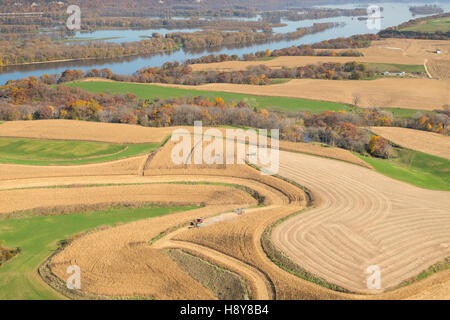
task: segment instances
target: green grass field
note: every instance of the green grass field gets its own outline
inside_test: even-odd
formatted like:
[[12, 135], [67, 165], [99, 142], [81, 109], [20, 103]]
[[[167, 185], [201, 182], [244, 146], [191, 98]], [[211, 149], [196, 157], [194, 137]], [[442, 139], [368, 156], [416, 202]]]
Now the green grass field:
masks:
[[426, 23], [413, 25], [400, 30], [401, 31], [411, 31], [424, 32], [428, 32], [432, 33], [437, 31], [448, 32], [450, 31], [450, 17], [444, 17], [446, 18], [431, 19], [426, 21]]
[[160, 145], [156, 143], [136, 144], [115, 144], [99, 142], [58, 140], [46, 140], [15, 138], [0, 138], [0, 163], [26, 164], [33, 165], [77, 165], [117, 160], [151, 152]]
[[[283, 97], [265, 96], [251, 95], [223, 92], [215, 92], [164, 87], [153, 85], [134, 83], [106, 82], [101, 81], [87, 82], [70, 82], [63, 85], [73, 87], [77, 87], [90, 92], [101, 93], [122, 94], [130, 92], [142, 99], [149, 99], [160, 98], [162, 99], [195, 96], [201, 96], [213, 99], [216, 97], [221, 97], [227, 102], [235, 101], [233, 102], [245, 101], [252, 107], [286, 111], [308, 111], [315, 114], [327, 111], [339, 111], [341, 110], [350, 111], [355, 108], [345, 104], [332, 102], [304, 99]], [[391, 111], [400, 118], [411, 117], [420, 110], [397, 108], [383, 108], [384, 110]], [[275, 79], [281, 83], [289, 81], [289, 79]]]
[[414, 109], [394, 108], [384, 108], [382, 109], [390, 112], [397, 118], [412, 118], [416, 113], [421, 112], [424, 114], [429, 113], [434, 113], [433, 111], [419, 110]]
[[270, 61], [276, 58], [277, 57], [267, 56], [265, 57], [261, 57], [256, 60], [260, 61]]
[[389, 177], [409, 183], [422, 188], [436, 190], [441, 190], [450, 191], [450, 160], [420, 152], [406, 149], [394, 148], [397, 155], [390, 159], [386, 160], [360, 156], [359, 157], [373, 166], [375, 170]]
[[417, 73], [426, 73], [425, 69], [423, 65], [407, 65], [401, 64], [379, 63], [367, 63], [368, 68], [375, 71], [382, 72], [396, 72]]
[[271, 78], [270, 85], [279, 84], [287, 83], [288, 82], [292, 80], [291, 78]]
[[58, 241], [66, 239], [76, 234], [104, 225], [112, 225], [122, 222], [128, 222], [160, 216], [176, 212], [190, 210], [197, 207], [156, 207], [149, 204], [140, 208], [113, 207], [102, 211], [63, 215], [30, 217], [0, 221], [0, 239], [5, 241], [4, 246], [11, 248], [20, 247], [23, 251], [11, 260], [0, 267], [0, 300], [11, 299], [60, 299], [59, 295], [47, 286], [40, 278], [37, 271], [40, 264], [58, 248]]
[[309, 111], [312, 113], [320, 113], [327, 110], [332, 111], [344, 110], [348, 111], [352, 108], [347, 105], [340, 103], [304, 99], [281, 97], [262, 96], [223, 92], [217, 92], [164, 87], [153, 85], [134, 83], [129, 83], [93, 81], [94, 82], [76, 82], [63, 84], [66, 86], [77, 87], [91, 92], [100, 93], [104, 92], [113, 94], [120, 93], [132, 93], [142, 99], [149, 99], [160, 98], [162, 99], [195, 96], [200, 96], [212, 99], [216, 97], [221, 97], [227, 102], [236, 101], [234, 102], [245, 101], [252, 107], [260, 108], [277, 109], [288, 111]]

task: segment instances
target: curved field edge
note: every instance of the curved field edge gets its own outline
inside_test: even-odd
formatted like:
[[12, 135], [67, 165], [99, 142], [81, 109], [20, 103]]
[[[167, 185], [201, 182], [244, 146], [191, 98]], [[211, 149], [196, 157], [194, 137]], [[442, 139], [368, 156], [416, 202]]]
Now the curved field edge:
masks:
[[290, 259], [283, 251], [276, 247], [271, 238], [272, 231], [278, 225], [292, 217], [302, 213], [309, 208], [292, 214], [279, 220], [265, 229], [261, 238], [261, 245], [268, 258], [276, 265], [280, 268], [300, 278], [334, 291], [345, 293], [353, 293], [353, 292], [342, 287], [329, 282], [326, 280], [312, 273], [301, 267]]
[[[307, 188], [292, 180], [276, 174], [275, 177], [293, 185], [303, 191], [307, 197], [307, 205], [305, 209], [293, 213], [278, 220], [272, 224], [266, 227], [261, 237], [261, 247], [271, 261], [280, 268], [298, 277], [316, 284], [326, 288], [332, 290], [344, 293], [352, 293], [352, 292], [344, 288], [329, 282], [322, 278], [317, 276], [303, 268], [294, 262], [285, 254], [281, 250], [276, 247], [271, 239], [271, 234], [274, 228], [288, 219], [304, 212], [309, 209], [313, 208], [315, 200], [311, 191]], [[250, 165], [259, 171], [260, 167]]]
[[[2, 231], [2, 236], [9, 244], [23, 248], [22, 252], [0, 268], [0, 298], [5, 299], [50, 299], [61, 298], [57, 292], [51, 291], [36, 277], [36, 271], [41, 263], [48, 256], [49, 252], [54, 251], [57, 246], [57, 242], [86, 230], [97, 230], [102, 226], [134, 221], [187, 210], [194, 209], [194, 207], [184, 207], [155, 206], [151, 204], [142, 204], [141, 208], [112, 207], [104, 210], [87, 212], [74, 215], [65, 215], [38, 217], [0, 221], [0, 227]], [[38, 238], [28, 239], [31, 235], [36, 236], [32, 231], [39, 230], [40, 234]]]
[[[331, 255], [326, 254], [327, 249], [326, 246], [331, 247], [332, 252], [335, 252], [343, 258], [342, 260], [351, 261], [351, 258], [358, 254], [349, 254], [345, 255], [343, 248], [347, 247], [345, 242], [341, 246], [340, 238], [331, 232], [327, 227], [333, 223], [353, 223], [355, 216], [348, 216], [346, 220], [340, 217], [341, 213], [345, 213], [344, 209], [352, 210], [358, 217], [365, 212], [371, 212], [363, 205], [371, 200], [364, 201], [364, 192], [359, 193], [358, 189], [363, 190], [364, 184], [357, 181], [366, 178], [368, 182], [373, 181], [374, 186], [378, 186], [378, 189], [383, 190], [383, 194], [389, 195], [390, 189], [385, 187], [391, 185], [398, 186], [399, 193], [391, 192], [397, 196], [390, 198], [398, 208], [396, 213], [403, 209], [405, 213], [411, 212], [411, 218], [405, 215], [408, 222], [416, 218], [423, 223], [429, 222], [420, 215], [427, 214], [427, 210], [420, 210], [420, 203], [416, 206], [414, 200], [420, 201], [421, 195], [424, 195], [424, 201], [437, 202], [436, 212], [441, 212], [442, 206], [448, 204], [448, 201], [443, 201], [441, 207], [439, 207], [439, 198], [446, 196], [442, 193], [434, 193], [437, 197], [431, 197], [432, 193], [428, 191], [417, 189], [381, 176], [379, 181], [375, 179], [378, 173], [371, 172], [347, 165], [340, 168], [327, 161], [317, 162], [313, 158], [302, 157], [297, 159], [293, 156], [289, 159], [286, 154], [286, 162], [279, 172], [285, 175], [291, 179], [295, 179], [313, 190], [318, 199], [324, 201], [318, 203], [316, 208], [302, 215], [297, 215], [284, 223], [285, 229], [274, 229], [278, 234], [272, 233], [274, 243], [281, 249], [286, 252], [292, 260], [304, 268], [315, 273], [331, 282], [335, 281], [339, 285], [356, 292], [373, 294], [363, 289], [359, 290], [359, 286], [354, 286], [350, 281], [348, 287], [346, 282], [339, 280], [338, 273], [334, 268], [328, 275], [319, 268], [315, 268], [315, 264], [309, 262], [315, 260], [314, 255], [321, 254], [316, 251], [324, 252], [323, 257], [317, 260], [319, 265], [321, 262], [324, 266], [328, 263], [336, 264], [336, 269], [346, 270], [340, 264], [336, 263], [337, 259], [330, 258]], [[330, 235], [322, 243], [312, 236], [310, 238], [308, 232], [309, 230], [302, 227], [309, 224], [308, 216], [312, 219], [318, 219], [315, 213], [322, 214], [322, 219], [319, 221], [315, 220], [316, 225], [324, 226], [321, 232]], [[408, 275], [397, 279], [404, 280], [415, 276], [428, 267], [427, 263], [422, 263], [419, 268], [414, 268]], [[421, 228], [410, 237], [402, 237], [407, 240], [419, 238], [423, 230], [427, 231], [426, 227]], [[317, 247], [317, 251], [313, 249], [307, 254], [296, 255], [296, 252], [308, 252], [309, 247], [302, 245], [310, 239], [312, 249]], [[407, 261], [408, 257], [401, 257], [397, 252], [393, 252], [392, 258], [398, 261]], [[443, 225], [436, 221], [433, 225], [438, 231], [440, 226], [445, 238], [447, 238]], [[381, 212], [389, 213], [388, 207], [382, 206], [377, 207], [376, 204], [372, 207], [379, 208]], [[381, 294], [373, 298], [394, 297], [401, 292], [389, 295], [385, 295]], [[385, 231], [386, 229], [382, 222], [372, 225], [378, 225], [379, 230]], [[296, 168], [291, 170], [296, 162], [293, 160], [298, 160], [299, 167], [304, 164], [303, 169]], [[358, 195], [352, 198], [346, 198], [345, 193]], [[348, 228], [344, 230], [345, 235], [350, 235], [352, 230]], [[374, 238], [374, 242], [386, 238], [383, 234], [378, 238]], [[444, 255], [428, 263], [435, 263], [447, 255]], [[348, 274], [351, 278], [356, 274], [352, 268]], [[395, 235], [401, 234], [395, 226], [390, 230], [394, 230]], [[356, 279], [366, 281], [366, 276], [361, 276]], [[371, 194], [374, 198], [377, 194], [377, 189], [371, 189], [375, 192]], [[317, 168], [317, 173], [311, 172], [313, 168]], [[392, 246], [393, 249], [397, 245], [394, 240]], [[343, 203], [349, 207], [344, 207], [338, 206]], [[289, 229], [294, 231], [287, 236]], [[346, 175], [350, 181], [345, 183]], [[362, 207], [357, 203], [361, 199]], [[392, 251], [388, 246], [386, 252]], [[358, 228], [364, 228], [366, 224], [360, 224], [363, 226]], [[288, 241], [293, 245], [290, 249]], [[415, 254], [409, 256], [409, 259], [413, 258]], [[333, 202], [332, 199], [342, 199]], [[282, 241], [278, 242], [280, 238], [287, 241]], [[401, 268], [395, 268], [391, 270], [398, 270]], [[357, 248], [352, 251], [357, 253]], [[399, 285], [399, 281], [393, 285]], [[347, 188], [348, 184], [353, 187]], [[391, 291], [388, 287], [386, 292]], [[441, 247], [446, 248], [443, 243]], [[440, 251], [435, 250], [433, 254]], [[388, 204], [390, 200], [386, 198]], [[394, 213], [392, 217], [397, 217]], [[447, 242], [443, 238], [442, 242]], [[436, 242], [439, 247], [440, 242]], [[326, 199], [331, 199], [331, 201], [327, 201]], [[408, 230], [414, 230], [413, 227]], [[323, 188], [323, 192], [319, 192]], [[428, 209], [433, 213], [432, 209]], [[388, 240], [385, 244], [389, 244]], [[304, 160], [301, 163], [300, 159]], [[434, 209], [434, 206], [429, 207]], [[416, 191], [410, 193], [409, 191]]]
[[[22, 121], [11, 125], [14, 136], [10, 136], [4, 131], [2, 137], [14, 138], [18, 137], [22, 139], [39, 140], [53, 140], [58, 141], [62, 140], [71, 141], [102, 142], [115, 144], [128, 145], [117, 141], [121, 140], [110, 139], [106, 136], [93, 136], [94, 140], [84, 136], [85, 140], [73, 139], [56, 139], [55, 130], [65, 126], [70, 128], [77, 127], [81, 136], [83, 131], [92, 131], [92, 126], [97, 124], [105, 131], [109, 131], [116, 136], [124, 131], [130, 131], [130, 127], [134, 127], [142, 129], [149, 129], [153, 137], [157, 142], [149, 142], [161, 148], [171, 138], [171, 133], [165, 128], [155, 128], [118, 124], [107, 124], [109, 130], [103, 129], [103, 123], [97, 123], [85, 121], [69, 120], [33, 120], [28, 122]], [[291, 142], [280, 139], [280, 145], [278, 149], [293, 152], [298, 152], [347, 161], [364, 166], [371, 167], [366, 163], [348, 151], [343, 149], [330, 147], [323, 147], [309, 143]], [[210, 128], [218, 128], [223, 131], [230, 128], [235, 129], [247, 129], [250, 127], [242, 127], [223, 126], [219, 127], [207, 127]], [[113, 161], [116, 159], [106, 158], [91, 159], [87, 164], [94, 162]], [[24, 132], [16, 128], [25, 125], [32, 127], [32, 133]], [[135, 148], [146, 144], [129, 144], [127, 153], [130, 153], [130, 148]], [[186, 128], [190, 130], [194, 127], [171, 127], [173, 131], [179, 128]], [[33, 165], [33, 163], [28, 163], [16, 161], [14, 163], [23, 164], [29, 164]], [[141, 136], [145, 135], [145, 132], [139, 131], [137, 135]], [[133, 153], [126, 155], [122, 158], [131, 157]], [[126, 126], [125, 130], [121, 130], [121, 126]], [[48, 138], [38, 138], [43, 135]], [[72, 164], [74, 165], [84, 163], [80, 162]], [[152, 152], [157, 151], [155, 146]], [[154, 134], [160, 130], [160, 134]], [[53, 129], [49, 132], [49, 127]], [[122, 160], [120, 157], [116, 160]], [[47, 161], [42, 164], [48, 164]], [[2, 159], [0, 157], [0, 164]]]
[[[338, 285], [332, 283], [316, 275], [301, 267], [293, 261], [280, 249], [274, 244], [271, 235], [275, 227], [288, 220], [308, 210], [313, 209], [315, 200], [312, 194], [311, 190], [291, 179], [278, 175], [274, 176], [289, 183], [304, 191], [308, 199], [306, 208], [302, 210], [289, 215], [278, 220], [272, 224], [266, 227], [261, 237], [261, 245], [268, 258], [276, 265], [282, 269], [300, 278], [334, 291], [352, 294], [358, 294]], [[424, 270], [416, 276], [387, 291], [394, 291], [400, 288], [408, 286], [426, 278], [438, 272], [450, 269], [450, 257], [447, 257], [442, 261], [431, 266]], [[249, 165], [258, 170], [260, 170], [259, 166], [253, 165]]]
[[[165, 234], [160, 234], [162, 235], [158, 236], [158, 238], [159, 238]], [[154, 240], [158, 240], [156, 239], [151, 239]], [[201, 249], [200, 252], [202, 252]], [[276, 190], [278, 190], [277, 188]], [[238, 273], [239, 273], [239, 272], [238, 271]]]
[[422, 280], [436, 273], [450, 269], [450, 257], [447, 257], [447, 258], [440, 262], [431, 266], [425, 270], [415, 277], [412, 278], [400, 284], [399, 288], [407, 286]]
[[[105, 228], [104, 223], [100, 223], [100, 229], [96, 225], [93, 229], [81, 233], [66, 240], [56, 239], [53, 242], [59, 241], [59, 246], [53, 254], [48, 257], [38, 268], [41, 279], [57, 292], [57, 294], [61, 294], [66, 297], [74, 299], [120, 299], [120, 297], [112, 297], [96, 295], [85, 292], [81, 290], [68, 290], [65, 283], [52, 273], [48, 264], [56, 254], [60, 252], [74, 239]], [[72, 217], [76, 214], [66, 215], [70, 212], [85, 211], [88, 213], [99, 213], [98, 211], [88, 212], [92, 208], [98, 208], [99, 205], [93, 205], [89, 206], [71, 207], [67, 210], [64, 208], [48, 208], [46, 211], [45, 208], [22, 212], [15, 213], [16, 221], [28, 218], [50, 218], [49, 215], [53, 217]], [[247, 193], [259, 202], [264, 201], [264, 198], [255, 191], [248, 187], [235, 184], [207, 182], [188, 182], [182, 181], [178, 182], [175, 181], [171, 182], [138, 183], [138, 185], [145, 184], [175, 184], [198, 185], [209, 185], [224, 186], [241, 190]], [[172, 207], [168, 204], [152, 202], [148, 204], [152, 206], [156, 205], [156, 208], [166, 208], [171, 211], [166, 214], [190, 210], [198, 207], [190, 206], [179, 207], [181, 206]], [[128, 204], [116, 204], [110, 207], [128, 208], [131, 207], [130, 211], [138, 210], [141, 204], [145, 209], [146, 204], [136, 203]], [[171, 228], [175, 230], [184, 226], [185, 224]], [[142, 219], [138, 218], [126, 221], [127, 222], [137, 221]], [[143, 297], [133, 297], [130, 299], [140, 299]], [[57, 188], [60, 186], [51, 186], [48, 188]], [[73, 186], [62, 186], [62, 188], [68, 187], [70, 188]], [[2, 269], [0, 269], [0, 282], [1, 280], [1, 273]], [[0, 231], [2, 222], [0, 219]], [[77, 214], [78, 217], [84, 213]], [[99, 207], [104, 207], [108, 204], [106, 204]], [[7, 221], [14, 221], [9, 219], [10, 215]], [[48, 296], [52, 299], [56, 297]], [[113, 184], [116, 185], [124, 185], [122, 184]], [[117, 221], [122, 223], [125, 221]], [[0, 298], [1, 296], [1, 288], [0, 290]], [[95, 185], [87, 185], [90, 186], [97, 186]], [[150, 217], [144, 217], [145, 219]]]
[[421, 188], [433, 190], [450, 191], [450, 173], [448, 169], [450, 166], [450, 160], [413, 150], [408, 149], [396, 148], [400, 156], [398, 158], [386, 159], [375, 158], [359, 155], [357, 155], [360, 159], [372, 166], [377, 172], [394, 179], [408, 183]]
[[442, 158], [450, 159], [450, 136], [440, 133], [420, 130], [416, 129], [399, 127], [371, 127], [367, 128], [375, 135], [381, 136], [390, 141], [393, 145], [400, 146], [405, 149], [409, 149], [421, 152]]
[[[93, 157], [79, 159], [63, 160], [56, 160], [20, 159], [7, 158], [0, 156], [0, 163], [11, 164], [46, 166], [57, 165], [61, 166], [68, 165], [78, 165], [99, 163], [125, 159], [148, 153], [153, 151], [161, 145], [160, 143], [145, 143], [143, 144], [121, 144], [121, 151], [107, 155], [100, 155]], [[32, 139], [28, 139], [31, 141], [45, 141], [45, 139], [38, 140]], [[73, 141], [67, 141], [68, 147]], [[90, 144], [96, 142], [85, 141]]]
[[[211, 182], [184, 181], [174, 182], [156, 183], [159, 184], [174, 184], [197, 185], [202, 185], [223, 186], [230, 187], [238, 189], [243, 191], [247, 193], [256, 200], [258, 201], [258, 206], [260, 207], [264, 206], [263, 201], [264, 203], [265, 198], [255, 190], [243, 185], [227, 183]], [[184, 223], [182, 224], [173, 226], [161, 232], [161, 233], [149, 240], [149, 244], [151, 245], [169, 234], [173, 232], [189, 225], [189, 223]], [[223, 213], [217, 213], [219, 214], [208, 216], [208, 218], [216, 217]]]
[[[326, 288], [335, 291], [344, 293], [355, 294], [356, 293], [338, 285], [332, 283], [316, 275], [301, 267], [293, 261], [280, 249], [274, 244], [271, 235], [275, 227], [288, 220], [306, 211], [314, 208], [314, 199], [310, 190], [289, 178], [286, 178], [280, 175], [275, 175], [276, 177], [285, 181], [303, 190], [308, 197], [307, 208], [289, 215], [278, 220], [265, 228], [261, 238], [261, 245], [268, 258], [275, 264], [282, 269], [298, 277]], [[415, 283], [441, 271], [450, 269], [450, 257], [448, 257], [442, 261], [431, 266], [416, 276], [389, 290], [386, 292], [393, 291], [398, 289]], [[256, 169], [259, 170], [258, 166], [250, 165]]]
[[173, 261], [174, 260], [180, 268], [188, 273], [189, 275], [208, 289], [220, 300], [250, 300], [246, 282], [240, 275], [229, 270], [225, 267], [220, 266], [199, 257], [194, 254], [181, 249], [169, 249], [165, 251]]
[[[261, 245], [268, 258], [276, 265], [282, 269], [300, 278], [321, 286], [327, 289], [339, 292], [358, 295], [362, 295], [360, 293], [353, 292], [345, 288], [330, 282], [316, 275], [301, 267], [290, 259], [285, 253], [274, 244], [271, 235], [274, 228], [287, 220], [305, 212], [306, 210], [314, 208], [311, 205], [310, 207], [280, 219], [265, 229], [261, 239]], [[427, 278], [437, 273], [450, 269], [450, 257], [448, 257], [440, 262], [435, 264], [424, 270], [416, 276], [385, 292], [383, 295], [390, 292], [395, 292], [399, 289], [409, 286]]]
[[[250, 107], [259, 109], [264, 108], [275, 110], [292, 111], [308, 111], [312, 113], [321, 113], [325, 111], [350, 111], [355, 109], [351, 101], [344, 102], [345, 98], [341, 95], [331, 98], [326, 98], [322, 95], [316, 96], [301, 97], [274, 92], [269, 94], [264, 92], [260, 87], [265, 86], [255, 86], [253, 92], [247, 93], [243, 90], [237, 90], [236, 87], [240, 88], [248, 85], [232, 85], [228, 88], [224, 89], [218, 88], [214, 90], [207, 87], [206, 88], [191, 86], [186, 88], [182, 85], [137, 83], [112, 81], [95, 79], [96, 80], [90, 80], [71, 82], [62, 84], [63, 86], [76, 87], [94, 93], [99, 93], [110, 92], [114, 94], [134, 93], [138, 98], [146, 99], [163, 98], [201, 97], [213, 99], [217, 97], [223, 98], [225, 102], [232, 102], [245, 101]], [[421, 107], [411, 108], [404, 106], [398, 106], [389, 104], [382, 107], [381, 109], [397, 110], [402, 115], [410, 115], [420, 111], [426, 110], [430, 111], [436, 108], [426, 108]], [[296, 79], [277, 86], [289, 85], [299, 80], [312, 80], [310, 79]], [[309, 88], [295, 88], [298, 90], [308, 91]], [[317, 81], [319, 86], [321, 80], [313, 79]], [[268, 89], [276, 86], [267, 86]], [[325, 81], [336, 81], [334, 80], [322, 80]], [[393, 80], [391, 79], [380, 79], [383, 80]]]
[[0, 137], [0, 156], [5, 159], [18, 160], [56, 161], [79, 160], [114, 155], [124, 151], [127, 146], [116, 144], [100, 142], [64, 140], [42, 139], [12, 138], [11, 137]]

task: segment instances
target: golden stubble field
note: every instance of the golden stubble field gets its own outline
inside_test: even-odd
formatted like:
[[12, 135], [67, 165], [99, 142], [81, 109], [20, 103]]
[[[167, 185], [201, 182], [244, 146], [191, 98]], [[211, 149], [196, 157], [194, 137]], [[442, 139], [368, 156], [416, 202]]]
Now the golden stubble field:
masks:
[[[209, 70], [226, 71], [235, 71], [244, 70], [250, 66], [265, 65], [272, 68], [290, 67], [294, 67], [323, 62], [338, 62], [343, 63], [353, 61], [372, 63], [385, 63], [400, 64], [419, 65], [424, 64], [425, 59], [443, 61], [450, 59], [450, 41], [440, 40], [393, 39], [384, 39], [386, 40], [373, 41], [371, 46], [367, 48], [354, 49], [361, 52], [365, 56], [359, 57], [349, 57], [293, 56], [283, 56], [267, 61], [235, 61], [205, 64], [195, 64], [191, 66], [194, 71], [205, 71]], [[439, 48], [442, 52], [438, 55], [432, 52]], [[343, 49], [337, 49], [336, 52], [343, 51]]]
[[159, 143], [173, 131], [177, 127], [165, 128], [153, 128], [134, 125], [68, 120], [56, 119], [50, 120], [28, 121], [10, 121], [3, 123], [0, 127], [0, 137], [20, 137], [40, 139], [74, 140], [97, 141], [115, 143]]
[[[116, 174], [108, 167], [115, 166], [118, 161], [104, 163], [99, 174], [85, 175], [84, 166], [53, 176], [32, 175], [33, 168], [39, 171], [41, 167], [26, 166], [29, 177], [23, 174], [15, 178], [8, 170], [0, 171], [0, 197], [14, 200], [0, 210], [4, 213], [19, 210], [61, 205], [67, 201], [73, 204], [115, 203], [124, 201], [204, 204], [205, 208], [135, 222], [93, 232], [76, 239], [66, 249], [55, 255], [49, 263], [50, 269], [63, 281], [67, 278], [66, 267], [74, 263], [79, 265], [83, 271], [83, 287], [88, 293], [118, 297], [144, 297], [156, 299], [214, 299], [213, 295], [193, 279], [164, 254], [166, 248], [180, 248], [213, 263], [237, 273], [245, 280], [252, 298], [299, 299], [365, 299], [448, 298], [447, 288], [450, 283], [450, 272], [442, 272], [404, 288], [376, 295], [359, 295], [338, 293], [297, 277], [276, 266], [266, 255], [261, 245], [261, 237], [267, 227], [281, 219], [305, 208], [307, 198], [303, 190], [276, 177], [264, 176], [254, 169], [244, 165], [219, 165], [213, 166], [171, 165], [169, 158], [174, 143], [169, 142], [154, 155], [134, 160], [127, 165], [130, 171]], [[315, 207], [287, 220], [274, 230], [273, 242], [302, 267], [330, 281], [363, 293], [361, 269], [368, 263], [379, 263], [383, 270], [383, 290], [419, 272], [448, 254], [449, 204], [445, 192], [425, 191], [382, 176], [369, 169], [340, 161], [295, 153], [281, 152], [281, 174], [309, 188], [312, 192]], [[194, 231], [180, 226], [199, 216], [208, 218], [204, 227]], [[237, 185], [243, 186], [261, 196], [263, 207], [256, 207], [260, 203], [244, 190], [231, 187]], [[249, 208], [244, 215], [237, 215], [231, 211], [243, 207]], [[150, 240], [164, 233], [163, 237], [150, 246]], [[48, 186], [72, 186], [68, 188], [43, 189]], [[79, 139], [90, 140], [89, 135], [83, 135]], [[307, 256], [307, 260], [299, 259], [299, 254]], [[48, 129], [44, 126], [40, 129], [44, 132]]]
[[[253, 95], [287, 97], [308, 99], [344, 103], [354, 105], [355, 97], [359, 97], [358, 107], [366, 107], [401, 108], [423, 110], [440, 110], [446, 105], [450, 105], [450, 78], [449, 74], [450, 48], [450, 41], [437, 40], [391, 39], [374, 41], [369, 48], [357, 49], [365, 55], [358, 57], [285, 56], [266, 61], [233, 61], [204, 64], [195, 64], [191, 66], [194, 71], [239, 71], [251, 66], [265, 65], [272, 68], [295, 67], [322, 62], [339, 62], [343, 63], [353, 61], [372, 63], [418, 65], [424, 65], [432, 79], [423, 77], [419, 78], [402, 78], [396, 77], [371, 80], [333, 80], [311, 79], [295, 79], [285, 83], [266, 86], [220, 83], [216, 83], [194, 86], [166, 84], [150, 84], [163, 86], [187, 89], [237, 93]], [[88, 79], [85, 81], [112, 81], [103, 79]], [[436, 49], [441, 49], [441, 54], [435, 54]]]
[[[360, 96], [360, 107], [393, 107], [426, 110], [441, 109], [445, 105], [450, 104], [450, 84], [449, 79], [450, 41], [438, 40], [389, 39], [374, 41], [370, 47], [358, 49], [364, 56], [356, 57], [283, 56], [267, 61], [235, 61], [192, 65], [193, 71], [205, 71], [209, 70], [224, 71], [239, 71], [251, 66], [265, 65], [272, 68], [294, 67], [323, 62], [339, 62], [343, 63], [351, 61], [391, 64], [425, 65], [429, 73], [435, 79], [405, 79], [399, 78], [368, 81], [348, 81], [297, 79], [283, 84], [260, 87], [256, 86], [227, 84], [211, 84], [188, 88], [195, 89], [241, 93], [269, 96], [278, 96], [322, 100], [352, 104], [355, 96]], [[441, 54], [435, 54], [436, 49], [441, 49]]]
[[294, 79], [286, 83], [263, 86], [240, 84], [217, 83], [194, 86], [158, 84], [167, 87], [175, 87], [188, 89], [238, 93], [255, 95], [300, 98], [353, 104], [356, 95], [360, 97], [358, 107], [391, 107], [424, 110], [442, 109], [446, 105], [450, 104], [450, 81], [444, 80], [407, 78], [384, 78], [373, 80], [332, 80], [310, 79]]
[[406, 148], [416, 150], [444, 158], [450, 159], [450, 137], [440, 134], [407, 128], [391, 127], [371, 127], [370, 130], [376, 134], [382, 136], [396, 144]]
[[333, 282], [353, 291], [371, 293], [366, 287], [367, 267], [374, 265], [381, 269], [383, 290], [395, 288], [404, 281], [415, 276], [432, 264], [442, 261], [450, 255], [450, 198], [447, 191], [435, 191], [425, 190], [381, 175], [373, 171], [345, 163], [339, 163], [311, 157], [307, 155], [295, 155], [282, 152], [280, 174], [308, 187], [322, 201], [316, 207], [283, 223], [274, 230], [273, 236], [275, 241], [284, 252], [303, 267]]

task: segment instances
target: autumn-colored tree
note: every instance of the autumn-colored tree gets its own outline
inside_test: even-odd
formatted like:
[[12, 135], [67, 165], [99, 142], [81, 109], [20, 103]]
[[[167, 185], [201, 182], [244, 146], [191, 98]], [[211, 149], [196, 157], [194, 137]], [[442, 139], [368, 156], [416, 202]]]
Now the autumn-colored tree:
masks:
[[214, 102], [215, 106], [221, 107], [222, 108], [226, 107], [226, 105], [224, 99], [220, 97], [215, 97]]
[[377, 157], [385, 158], [389, 158], [391, 154], [392, 150], [392, 148], [388, 141], [382, 137], [378, 136], [372, 136], [368, 146], [370, 154], [371, 154]]
[[120, 123], [135, 124], [137, 123], [137, 116], [130, 112], [125, 112], [127, 113], [122, 114], [120, 118]]
[[39, 119], [51, 119], [53, 116], [54, 107], [52, 106], [44, 106], [39, 109]]

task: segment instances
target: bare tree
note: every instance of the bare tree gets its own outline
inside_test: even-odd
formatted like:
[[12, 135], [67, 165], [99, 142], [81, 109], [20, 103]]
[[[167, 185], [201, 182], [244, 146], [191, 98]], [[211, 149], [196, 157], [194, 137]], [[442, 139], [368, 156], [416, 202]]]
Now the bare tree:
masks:
[[355, 92], [352, 96], [353, 96], [353, 105], [356, 107], [358, 107], [361, 102], [361, 96], [360, 94]]

